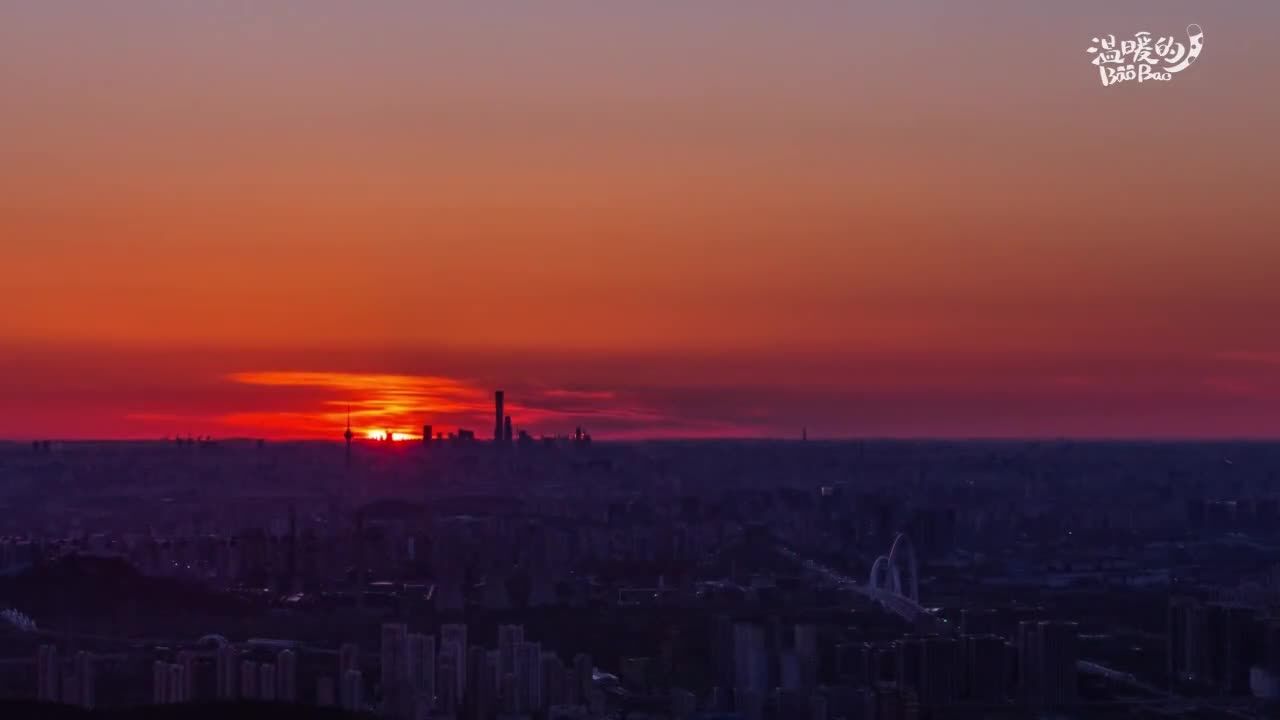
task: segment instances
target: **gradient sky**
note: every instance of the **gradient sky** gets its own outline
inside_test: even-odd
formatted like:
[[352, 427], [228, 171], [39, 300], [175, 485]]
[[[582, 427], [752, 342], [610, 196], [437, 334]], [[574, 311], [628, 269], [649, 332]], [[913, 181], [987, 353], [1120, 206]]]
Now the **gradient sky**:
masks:
[[[924, 436], [1280, 436], [1280, 97], [1280, 2], [1125, 2], [573, 2], [0, 1], [0, 437], [156, 437], [178, 433], [337, 438], [349, 402], [359, 428], [490, 428], [490, 390], [505, 387], [519, 428], [563, 434], [580, 422], [601, 437], [712, 436]], [[1206, 30], [1201, 60], [1169, 82], [1102, 88], [1085, 50], [1099, 33], [1180, 35], [1191, 22]]]

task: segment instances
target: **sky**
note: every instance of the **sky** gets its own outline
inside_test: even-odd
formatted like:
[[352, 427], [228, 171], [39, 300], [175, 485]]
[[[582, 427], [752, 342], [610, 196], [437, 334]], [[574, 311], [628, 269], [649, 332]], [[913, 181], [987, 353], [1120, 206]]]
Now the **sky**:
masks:
[[[0, 438], [143, 438], [188, 435], [339, 439], [349, 406], [357, 432], [475, 429], [482, 437], [492, 428], [492, 390], [505, 389], [517, 429], [564, 435], [580, 424], [597, 437], [882, 437], [1280, 437], [1280, 182], [1277, 2], [796, 1], [550, 3], [120, 0], [110, 3], [0, 0]], [[1204, 28], [1204, 54], [1170, 81], [1103, 86], [1086, 50], [1100, 34], [1185, 37], [1191, 22]]]

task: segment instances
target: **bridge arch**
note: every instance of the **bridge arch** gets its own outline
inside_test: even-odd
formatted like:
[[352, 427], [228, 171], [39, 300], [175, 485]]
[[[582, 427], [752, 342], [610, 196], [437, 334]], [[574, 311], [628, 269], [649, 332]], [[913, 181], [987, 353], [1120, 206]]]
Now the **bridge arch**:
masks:
[[877, 557], [872, 566], [868, 582], [869, 587], [876, 590], [886, 590], [891, 588], [891, 576], [892, 572], [889, 563], [889, 558], [885, 554]]
[[[895, 538], [889, 553], [888, 560], [894, 577], [895, 591], [915, 602], [919, 602], [919, 591], [918, 564], [914, 547], [908, 536], [900, 532]], [[902, 563], [904, 554], [908, 573], [906, 587], [902, 583]]]
[[913, 545], [907, 535], [900, 533], [895, 536], [888, 555], [878, 556], [871, 568], [868, 584], [871, 589], [891, 592], [918, 603], [919, 595], [918, 563]]

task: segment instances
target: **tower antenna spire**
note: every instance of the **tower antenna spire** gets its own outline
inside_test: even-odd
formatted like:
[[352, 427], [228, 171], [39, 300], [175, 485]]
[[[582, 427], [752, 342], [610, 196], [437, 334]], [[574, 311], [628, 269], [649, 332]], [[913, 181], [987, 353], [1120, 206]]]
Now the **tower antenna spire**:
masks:
[[351, 459], [351, 446], [354, 435], [351, 428], [351, 421], [350, 417], [351, 411], [350, 405], [348, 405], [347, 412], [347, 423], [345, 431], [343, 434], [345, 440], [346, 448], [345, 461], [347, 469], [350, 469]]

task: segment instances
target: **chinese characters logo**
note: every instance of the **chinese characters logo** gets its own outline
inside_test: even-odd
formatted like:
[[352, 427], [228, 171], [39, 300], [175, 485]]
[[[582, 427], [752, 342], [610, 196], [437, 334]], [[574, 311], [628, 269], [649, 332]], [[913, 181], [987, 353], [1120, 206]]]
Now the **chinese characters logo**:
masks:
[[1093, 55], [1092, 64], [1097, 66], [1102, 85], [1106, 87], [1128, 81], [1169, 81], [1177, 73], [1185, 69], [1195, 62], [1203, 48], [1204, 33], [1199, 25], [1192, 24], [1187, 27], [1187, 45], [1172, 37], [1155, 38], [1147, 31], [1138, 32], [1130, 39], [1117, 40], [1114, 35], [1092, 38], [1094, 44], [1085, 51]]

